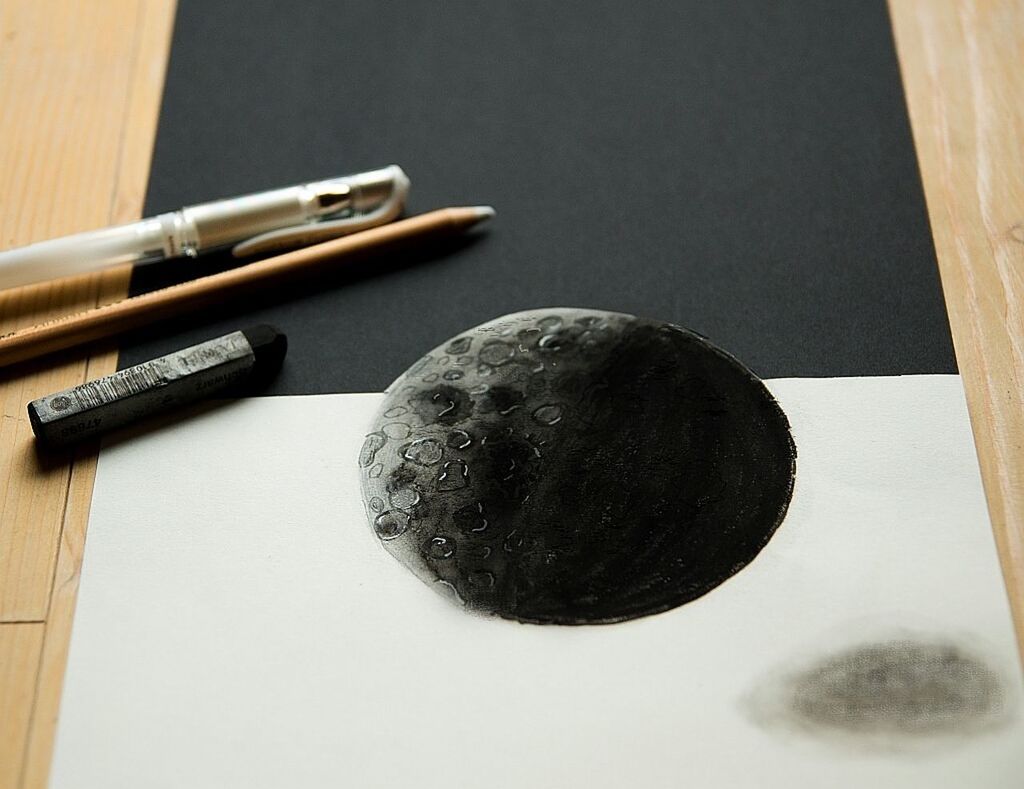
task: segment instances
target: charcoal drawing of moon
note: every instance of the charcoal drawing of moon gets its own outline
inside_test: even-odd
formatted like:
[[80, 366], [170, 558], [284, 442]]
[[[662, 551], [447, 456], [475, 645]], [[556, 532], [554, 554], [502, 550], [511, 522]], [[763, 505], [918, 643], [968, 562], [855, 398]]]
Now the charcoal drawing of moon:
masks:
[[618, 313], [566, 308], [511, 314], [466, 331], [421, 358], [391, 386], [358, 458], [365, 504], [372, 529], [385, 548], [434, 589], [473, 611], [528, 623], [575, 625], [614, 623], [663, 612], [703, 596], [749, 564], [767, 544], [783, 519], [793, 490], [796, 456], [787, 418], [761, 381], [738, 361], [701, 336], [671, 324]]

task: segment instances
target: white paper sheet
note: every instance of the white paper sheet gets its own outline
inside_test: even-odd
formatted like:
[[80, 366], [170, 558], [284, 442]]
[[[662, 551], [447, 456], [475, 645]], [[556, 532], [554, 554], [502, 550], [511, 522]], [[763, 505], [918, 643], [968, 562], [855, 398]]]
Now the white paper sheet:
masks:
[[[768, 383], [790, 418], [798, 450], [797, 490], [783, 525], [755, 561], [706, 597], [663, 614], [617, 625], [575, 628], [524, 625], [469, 615], [442, 599], [386, 553], [366, 524], [354, 460], [381, 395], [344, 395], [257, 399], [241, 402], [105, 449], [100, 458], [52, 772], [54, 787], [183, 786], [564, 787], [1018, 786], [1024, 767], [1020, 668], [959, 378], [951, 375], [890, 378], [776, 380]], [[749, 699], [782, 670], [859, 643], [906, 636], [947, 637], [972, 646], [1004, 678], [1010, 722], [975, 737], [947, 738], [930, 748], [877, 750], [762, 726], [749, 714]]]

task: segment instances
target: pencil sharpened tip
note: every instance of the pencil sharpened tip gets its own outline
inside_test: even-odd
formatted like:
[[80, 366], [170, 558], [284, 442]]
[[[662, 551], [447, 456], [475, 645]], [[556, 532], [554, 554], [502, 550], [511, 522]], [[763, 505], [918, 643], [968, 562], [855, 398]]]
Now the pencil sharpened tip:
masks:
[[490, 206], [473, 206], [473, 210], [476, 214], [477, 222], [481, 222], [492, 218], [497, 214], [494, 208]]

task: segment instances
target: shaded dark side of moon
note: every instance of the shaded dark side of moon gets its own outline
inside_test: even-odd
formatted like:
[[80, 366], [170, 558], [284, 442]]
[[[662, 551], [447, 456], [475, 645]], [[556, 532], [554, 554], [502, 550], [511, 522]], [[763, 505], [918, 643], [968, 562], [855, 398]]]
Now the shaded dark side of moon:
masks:
[[359, 457], [365, 502], [373, 528], [387, 549], [431, 586], [473, 610], [531, 623], [584, 624], [616, 622], [661, 612], [703, 596], [752, 561], [782, 521], [792, 493], [796, 454], [786, 417], [759, 378], [699, 335], [672, 325], [621, 314], [577, 309], [551, 309], [507, 316], [472, 329], [428, 354], [392, 384]]

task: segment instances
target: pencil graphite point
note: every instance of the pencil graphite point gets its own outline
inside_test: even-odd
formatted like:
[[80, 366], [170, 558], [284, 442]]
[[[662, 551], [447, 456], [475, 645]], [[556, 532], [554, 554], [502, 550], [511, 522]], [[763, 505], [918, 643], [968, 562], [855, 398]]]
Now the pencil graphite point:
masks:
[[484, 221], [493, 218], [496, 213], [494, 208], [490, 206], [474, 206], [473, 209], [476, 213], [479, 221]]

